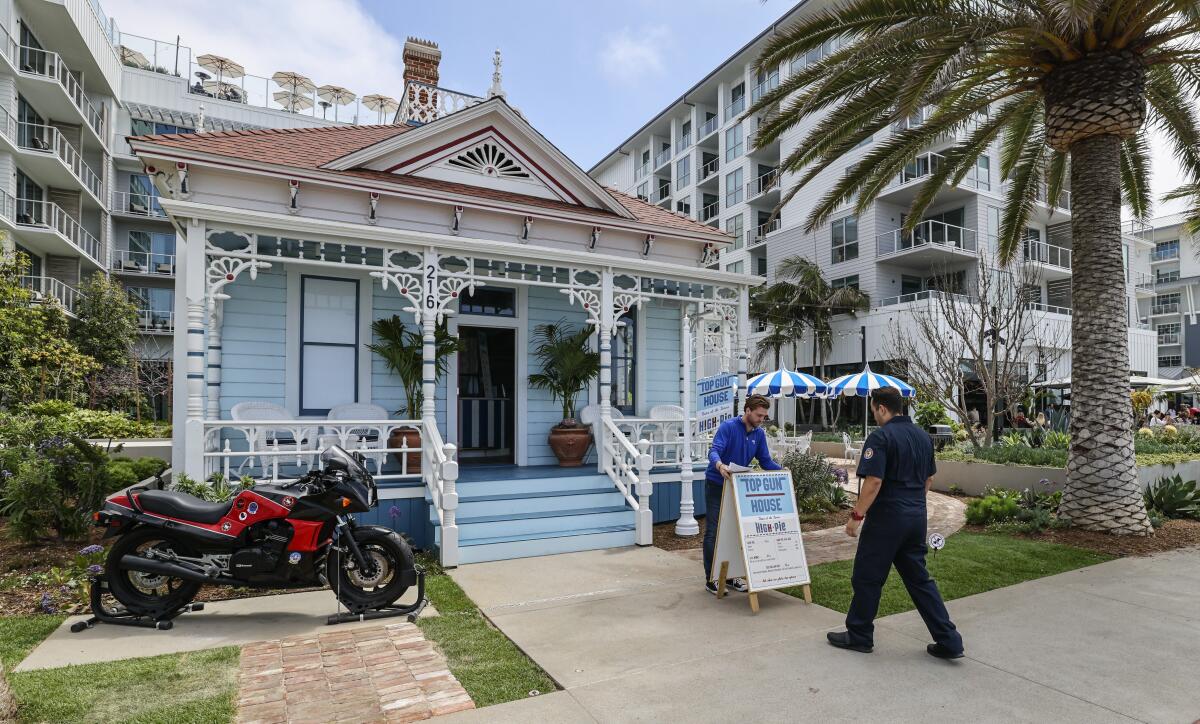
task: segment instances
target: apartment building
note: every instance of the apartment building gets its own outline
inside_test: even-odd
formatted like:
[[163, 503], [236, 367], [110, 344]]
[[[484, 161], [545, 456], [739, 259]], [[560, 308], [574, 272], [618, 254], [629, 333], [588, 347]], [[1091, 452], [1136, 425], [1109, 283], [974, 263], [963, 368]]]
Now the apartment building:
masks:
[[1156, 335], [1159, 376], [1167, 378], [1187, 377], [1186, 369], [1200, 367], [1200, 290], [1200, 238], [1185, 233], [1182, 228], [1184, 214], [1175, 214], [1153, 220], [1152, 238], [1154, 246], [1149, 255], [1154, 292], [1152, 296], [1142, 299], [1139, 307], [1141, 318], [1151, 326]]
[[[1005, 186], [999, 175], [999, 153], [995, 147], [980, 157], [974, 170], [956, 186], [947, 186], [912, 232], [900, 231], [917, 188], [942, 160], [942, 152], [957, 140], [948, 137], [914, 159], [866, 210], [856, 213], [849, 204], [813, 233], [804, 231], [808, 214], [832, 183], [885, 136], [882, 131], [821, 174], [771, 218], [781, 198], [796, 182], [795, 176], [777, 170], [815, 122], [812, 118], [767, 147], [753, 149], [753, 137], [763, 118], [744, 117], [747, 106], [795, 72], [837, 48], [835, 43], [766, 72], [754, 71], [755, 59], [776, 30], [829, 3], [808, 2], [797, 5], [672, 102], [589, 171], [602, 183], [642, 197], [659, 206], [724, 229], [735, 237], [733, 248], [702, 260], [706, 265], [759, 276], [770, 282], [780, 261], [796, 254], [817, 262], [833, 285], [855, 286], [870, 296], [871, 311], [836, 322], [833, 352], [825, 359], [828, 375], [861, 369], [864, 360], [884, 370], [888, 366], [887, 337], [911, 323], [913, 310], [945, 294], [970, 296], [978, 291], [978, 268], [1000, 268], [995, 256]], [[1043, 339], [1059, 340], [1068, 351], [1071, 313], [1072, 250], [1069, 189], [1053, 206], [1040, 202], [1029, 222], [1016, 264], [1037, 281], [1021, 291], [1022, 300], [1037, 314]], [[1157, 375], [1156, 335], [1139, 311], [1156, 292], [1150, 268], [1154, 245], [1148, 225], [1127, 222], [1124, 228], [1131, 369], [1135, 374]], [[1069, 374], [1069, 351], [1056, 369], [1031, 370], [1031, 376]], [[810, 340], [793, 363], [803, 368], [813, 365]], [[894, 125], [892, 132], [924, 120], [920, 112]]]

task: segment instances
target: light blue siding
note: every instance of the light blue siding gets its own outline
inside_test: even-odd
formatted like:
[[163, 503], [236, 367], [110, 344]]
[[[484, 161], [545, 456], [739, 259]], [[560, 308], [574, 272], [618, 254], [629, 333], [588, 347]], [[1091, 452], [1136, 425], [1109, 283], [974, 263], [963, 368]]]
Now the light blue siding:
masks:
[[272, 269], [260, 271], [254, 281], [246, 274], [223, 288], [230, 298], [224, 302], [222, 334], [221, 417], [228, 420], [230, 408], [236, 403], [249, 400], [262, 400], [285, 405], [285, 383], [286, 273]]
[[680, 311], [678, 306], [661, 300], [656, 300], [644, 303], [643, 323], [647, 327], [644, 337], [645, 349], [637, 363], [645, 365], [644, 404], [638, 404], [639, 413], [647, 414], [652, 406], [664, 404], [680, 405], [679, 388], [679, 362], [681, 346], [680, 333]]
[[[406, 404], [403, 390], [399, 377], [389, 371], [383, 360], [364, 349], [363, 353], [372, 355], [371, 370], [372, 402], [384, 406], [392, 416]], [[383, 291], [380, 280], [372, 280], [372, 302], [371, 319], [374, 320], [399, 315], [409, 329], [419, 331], [411, 313], [403, 310], [411, 304], [393, 287]], [[447, 381], [444, 377], [439, 379], [436, 391], [436, 413], [443, 440], [447, 437], [446, 421], [447, 417], [446, 407]], [[370, 343], [375, 343], [379, 341], [372, 333]], [[419, 410], [413, 417], [419, 418]]]
[[[541, 365], [533, 354], [536, 343], [534, 330], [539, 324], [554, 323], [564, 320], [577, 328], [587, 323], [587, 314], [579, 305], [571, 305], [564, 294], [554, 288], [529, 287], [528, 296], [528, 306], [529, 354], [527, 375], [541, 371]], [[550, 392], [530, 388], [527, 409], [527, 465], [554, 465], [558, 462], [547, 442], [550, 428], [562, 420], [561, 406], [551, 399]], [[581, 393], [578, 399], [579, 409], [586, 404], [586, 394]]]

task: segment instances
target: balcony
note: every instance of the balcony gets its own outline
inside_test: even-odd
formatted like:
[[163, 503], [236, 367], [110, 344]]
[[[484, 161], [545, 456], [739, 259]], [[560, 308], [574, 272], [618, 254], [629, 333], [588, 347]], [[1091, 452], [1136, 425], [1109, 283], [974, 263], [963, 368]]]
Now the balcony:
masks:
[[719, 202], [713, 202], [701, 208], [700, 219], [703, 222], [709, 222], [718, 219], [719, 215], [720, 206]]
[[751, 235], [749, 241], [747, 248], [753, 248], [765, 242], [768, 235], [773, 232], [778, 231], [781, 227], [781, 219], [777, 217], [770, 221], [757, 227]]
[[774, 169], [756, 178], [746, 185], [746, 200], [752, 200], [777, 188], [777, 183], [779, 178], [778, 169]]
[[1169, 333], [1163, 334], [1159, 333], [1157, 337], [1157, 341], [1158, 345], [1179, 345], [1179, 333]]
[[[410, 79], [406, 84], [403, 97], [395, 119], [395, 123], [411, 123], [422, 124], [431, 122], [481, 102], [482, 98]], [[240, 102], [253, 102], [256, 98], [261, 97], [266, 107], [271, 107], [271, 101], [279, 102], [273, 91], [268, 92], [265, 78], [248, 76], [241, 79], [241, 88], [237, 89]], [[355, 122], [369, 122], [370, 114], [360, 98], [350, 102], [353, 107], [352, 114]], [[315, 118], [320, 99], [311, 93], [304, 96], [311, 100], [310, 107]], [[298, 108], [279, 105], [280, 109], [295, 112]], [[264, 88], [262, 96], [256, 96], [258, 87]], [[249, 89], [246, 83], [247, 77], [253, 79]], [[335, 106], [335, 122], [339, 120]], [[272, 80], [272, 86], [277, 86]]]
[[138, 326], [144, 333], [153, 334], [172, 334], [174, 327], [174, 311], [164, 310], [140, 309], [138, 313]]
[[703, 124], [697, 137], [698, 141], [705, 139], [717, 131], [720, 126], [720, 117], [715, 115]]
[[[881, 192], [879, 198], [893, 203], [908, 204], [914, 199], [921, 182], [940, 169], [946, 158], [939, 153], [927, 152], [916, 156]], [[951, 178], [946, 181], [947, 189], [944, 193], [948, 200], [962, 200], [972, 196], [976, 190], [991, 190], [992, 186], [989, 174], [981, 174], [977, 166], [971, 168], [965, 176], [957, 184], [953, 184]]]
[[105, 269], [103, 248], [98, 239], [85, 229], [63, 209], [52, 202], [36, 200], [16, 199], [0, 190], [1, 216], [26, 245], [44, 253], [60, 255], [80, 256], [100, 269]]
[[636, 181], [640, 180], [648, 175], [650, 171], [650, 166], [648, 162], [636, 166], [634, 176]]
[[676, 144], [674, 149], [676, 154], [681, 153], [692, 146], [692, 136], [690, 132], [682, 135]]
[[1063, 278], [1070, 275], [1072, 249], [1034, 240], [1026, 240], [1023, 245], [1023, 260], [1027, 263], [1037, 264], [1041, 266], [1042, 277], [1049, 279]]
[[175, 255], [140, 251], [125, 250], [117, 249], [114, 253], [112, 269], [119, 272], [133, 274], [141, 274], [159, 276], [175, 276]]
[[1180, 302], [1172, 302], [1170, 303], [1165, 303], [1153, 304], [1151, 307], [1151, 315], [1154, 316], [1169, 315], [1178, 314], [1180, 310]]
[[121, 191], [113, 192], [113, 204], [111, 210], [112, 214], [154, 218], [167, 219], [167, 214], [159, 204], [157, 195]]
[[20, 286], [31, 290], [33, 303], [47, 303], [53, 300], [57, 301], [68, 315], [74, 316], [77, 304], [82, 295], [78, 290], [57, 279], [41, 276], [24, 276], [20, 278]]
[[726, 107], [724, 116], [726, 123], [740, 115], [745, 110], [746, 104], [746, 99], [744, 95], [742, 97], [732, 100], [728, 106]]
[[35, 82], [21, 85], [21, 95], [42, 113], [51, 117], [70, 121], [87, 129], [96, 143], [102, 147], [107, 147], [107, 124], [104, 114], [87, 96], [76, 76], [57, 53], [38, 48], [19, 45], [9, 34], [6, 28], [0, 27], [0, 42], [4, 43], [3, 54], [6, 61], [20, 77], [30, 79]]
[[655, 155], [653, 163], [653, 168], [656, 170], [667, 164], [672, 159], [672, 149], [668, 146]]
[[1153, 263], [1179, 259], [1179, 250], [1178, 245], [1174, 247], [1161, 249], [1157, 249], [1151, 252], [1150, 261]]
[[933, 289], [880, 299], [878, 306], [883, 307], [893, 306], [920, 301], [933, 300], [945, 300], [966, 303], [973, 302], [972, 296], [956, 293], [948, 293]]
[[1122, 235], [1127, 236], [1145, 243], [1153, 243], [1153, 226], [1145, 221], [1133, 219], [1122, 222], [1121, 228], [1122, 230]]
[[[1059, 191], [1059, 195], [1053, 206], [1053, 208], [1069, 212], [1071, 208], [1071, 191], [1064, 189]], [[1044, 184], [1040, 184], [1035, 194], [1035, 200], [1043, 205], [1050, 206], [1047, 201], [1048, 193], [1048, 187]]]
[[1131, 271], [1130, 276], [1129, 283], [1133, 285], [1137, 293], [1153, 293], [1155, 289], [1156, 284], [1161, 282], [1150, 274], [1138, 271]]
[[655, 204], [661, 204], [666, 201], [669, 208], [671, 196], [671, 189], [669, 185], [661, 186], [651, 192], [650, 203]]
[[1027, 309], [1066, 316], [1071, 316], [1072, 312], [1072, 308], [1047, 304], [1041, 302], [1027, 301], [1023, 303]]
[[778, 71], [769, 74], [767, 78], [752, 89], [751, 96], [751, 102], [756, 103], [764, 96], [771, 91], [777, 88], [780, 84], [780, 79]]
[[956, 255], [975, 256], [979, 251], [978, 235], [975, 230], [948, 224], [934, 220], [927, 220], [919, 223], [911, 231], [905, 232], [899, 229], [876, 235], [877, 257], [885, 257], [902, 255], [921, 262], [943, 260]]
[[32, 174], [46, 185], [67, 188], [80, 185], [90, 194], [96, 205], [103, 207], [101, 179], [99, 175], [85, 162], [77, 149], [53, 126], [19, 122], [17, 126], [18, 130], [17, 137], [18, 146], [24, 151], [32, 152], [23, 155]]
[[718, 177], [719, 166], [720, 162], [719, 158], [714, 158], [699, 167], [697, 174], [697, 183], [702, 184], [707, 181], [714, 180]]

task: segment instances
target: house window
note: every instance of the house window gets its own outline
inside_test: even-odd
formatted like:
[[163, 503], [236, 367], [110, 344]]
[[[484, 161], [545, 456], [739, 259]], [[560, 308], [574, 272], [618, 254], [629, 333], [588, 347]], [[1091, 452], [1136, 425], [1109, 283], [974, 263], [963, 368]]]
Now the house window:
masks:
[[726, 149], [725, 158], [727, 162], [737, 158], [743, 154], [744, 144], [743, 131], [740, 123], [726, 130], [725, 137], [725, 145]]
[[725, 269], [726, 271], [734, 273], [743, 273], [744, 269], [744, 261], [738, 261], [727, 265]]
[[859, 288], [859, 275], [852, 275], [831, 280], [830, 285], [832, 289], [851, 288], [858, 290]]
[[135, 262], [143, 269], [153, 271], [157, 270], [160, 265], [172, 265], [175, 252], [175, 237], [174, 233], [153, 232], [141, 230], [130, 230], [128, 234], [127, 248], [130, 253], [130, 260]]
[[857, 215], [851, 215], [832, 222], [832, 263], [838, 263], [858, 258], [858, 244]]
[[743, 179], [743, 169], [739, 168], [725, 176], [726, 184], [726, 206], [727, 208], [741, 202], [743, 199], [744, 190]]
[[1158, 261], [1177, 258], [1179, 254], [1179, 239], [1157, 243], [1151, 257], [1151, 261]]
[[516, 291], [512, 289], [489, 287], [480, 287], [460, 299], [460, 313], [466, 315], [474, 315], [512, 318], [516, 316]]
[[636, 316], [632, 312], [621, 316], [618, 321], [622, 323], [618, 325], [611, 349], [612, 359], [612, 382], [610, 400], [612, 406], [628, 416], [636, 413], [636, 371], [637, 339]]
[[982, 155], [977, 158], [976, 165], [976, 179], [978, 187], [983, 190], [991, 190], [990, 175], [990, 161], [988, 155]]
[[744, 245], [744, 225], [742, 213], [726, 219], [725, 226], [727, 232], [734, 237], [732, 249], [741, 249]]
[[306, 275], [301, 277], [300, 360], [300, 415], [324, 415], [335, 405], [358, 401], [358, 281]]
[[1178, 367], [1182, 365], [1182, 357], [1179, 355], [1170, 355], [1168, 356], [1160, 356], [1158, 359], [1158, 363], [1159, 367]]
[[195, 133], [195, 129], [179, 125], [143, 120], [135, 118], [131, 120], [131, 135], [135, 136], [161, 134], [186, 134]]

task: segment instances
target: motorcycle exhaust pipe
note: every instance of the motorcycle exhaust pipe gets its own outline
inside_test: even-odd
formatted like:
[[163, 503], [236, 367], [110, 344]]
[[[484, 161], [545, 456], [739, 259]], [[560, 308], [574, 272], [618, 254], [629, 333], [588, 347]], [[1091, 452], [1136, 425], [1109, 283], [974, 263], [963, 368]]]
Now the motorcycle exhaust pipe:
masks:
[[121, 568], [138, 572], [161, 575], [177, 578], [192, 582], [212, 584], [218, 582], [216, 578], [211, 577], [201, 571], [174, 563], [127, 554], [121, 557], [119, 564]]

